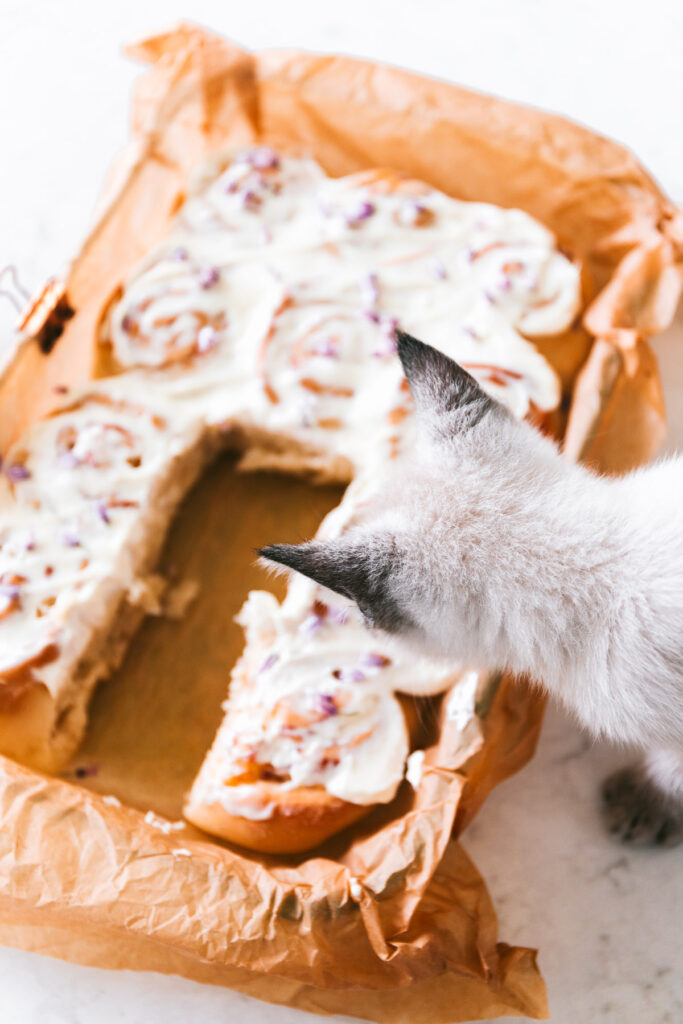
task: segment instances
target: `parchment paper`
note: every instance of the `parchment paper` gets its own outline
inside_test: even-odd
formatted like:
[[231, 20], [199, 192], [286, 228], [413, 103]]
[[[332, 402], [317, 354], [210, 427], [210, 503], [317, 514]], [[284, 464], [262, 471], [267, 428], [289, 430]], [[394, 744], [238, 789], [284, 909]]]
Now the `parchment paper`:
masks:
[[[482, 879], [452, 834], [462, 831], [491, 788], [531, 757], [542, 719], [542, 699], [528, 686], [503, 677], [480, 709], [483, 723], [459, 733], [447, 722], [433, 744], [417, 794], [405, 784], [394, 803], [374, 813], [350, 834], [339, 836], [313, 857], [263, 858], [214, 842], [190, 827], [171, 827], [220, 717], [228, 674], [242, 643], [232, 619], [248, 590], [265, 582], [252, 563], [252, 548], [267, 536], [308, 536], [342, 492], [272, 475], [239, 476], [227, 455], [210, 469], [181, 509], [161, 562], [170, 577], [201, 579], [200, 594], [182, 621], [147, 620], [121, 669], [96, 694], [89, 733], [77, 760], [61, 778], [49, 778], [0, 758], [0, 941], [82, 963], [173, 972], [307, 1010], [350, 1014], [388, 1023], [433, 1024], [515, 1013], [541, 1018], [548, 1012], [534, 951], [498, 943], [495, 913]], [[648, 459], [664, 433], [664, 417], [656, 366], [646, 338], [669, 324], [680, 292], [681, 219], [650, 178], [625, 149], [558, 118], [368, 62], [293, 53], [253, 54], [190, 25], [130, 46], [129, 53], [153, 64], [135, 88], [131, 143], [111, 169], [97, 221], [64, 281], [47, 287], [25, 318], [25, 340], [0, 383], [0, 449], [52, 404], [54, 385], [87, 380], [95, 372], [95, 331], [107, 299], [139, 258], [163, 235], [193, 165], [216, 149], [261, 140], [315, 156], [332, 175], [383, 164], [408, 172], [458, 197], [520, 207], [542, 220], [583, 264], [586, 313], [563, 337], [538, 342], [562, 377], [566, 401], [556, 421], [568, 455], [617, 473]]]

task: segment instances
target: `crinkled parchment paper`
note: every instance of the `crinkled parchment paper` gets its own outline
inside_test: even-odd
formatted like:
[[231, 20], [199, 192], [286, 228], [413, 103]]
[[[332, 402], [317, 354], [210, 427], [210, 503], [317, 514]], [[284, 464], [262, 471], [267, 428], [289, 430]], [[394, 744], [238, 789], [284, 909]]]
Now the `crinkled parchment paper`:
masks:
[[[267, 536], [310, 533], [341, 492], [267, 475], [239, 476], [227, 456], [211, 468], [182, 508], [164, 554], [164, 570], [203, 581], [199, 595], [182, 621], [147, 620], [121, 670], [95, 696], [91, 726], [78, 762], [87, 771], [51, 779], [0, 758], [0, 941], [82, 963], [173, 972], [307, 1010], [347, 1013], [378, 1021], [434, 1024], [508, 1014], [546, 1015], [545, 991], [532, 951], [499, 943], [494, 910], [482, 879], [452, 834], [460, 832], [493, 787], [532, 756], [542, 717], [542, 700], [509, 677], [493, 687], [464, 731], [446, 718], [415, 794], [406, 783], [395, 802], [309, 858], [260, 858], [208, 840], [190, 827], [170, 827], [220, 717], [220, 703], [241, 639], [231, 619], [250, 587], [263, 585], [250, 561], [252, 547]], [[129, 53], [152, 64], [135, 89], [132, 142], [111, 170], [96, 223], [64, 280], [47, 287], [25, 319], [25, 339], [0, 383], [0, 448], [52, 403], [54, 385], [87, 380], [94, 371], [94, 335], [105, 303], [135, 263], [163, 235], [193, 165], [215, 149], [263, 140], [293, 151], [309, 151], [333, 176], [376, 165], [401, 169], [457, 197], [523, 208], [549, 226], [584, 267], [585, 315], [562, 337], [538, 342], [563, 379], [565, 402], [557, 427], [565, 432], [566, 453], [615, 473], [647, 460], [664, 433], [664, 418], [656, 365], [646, 339], [671, 321], [680, 291], [681, 218], [633, 157], [622, 148], [558, 117], [487, 98], [406, 72], [352, 59], [287, 52], [251, 53], [195, 27], [183, 26], [130, 47]]]

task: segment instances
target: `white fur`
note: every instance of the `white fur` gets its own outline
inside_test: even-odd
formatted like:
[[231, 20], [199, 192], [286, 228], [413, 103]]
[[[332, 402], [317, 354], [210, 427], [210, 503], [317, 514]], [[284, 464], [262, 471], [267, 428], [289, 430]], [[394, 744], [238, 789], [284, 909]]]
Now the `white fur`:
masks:
[[391, 595], [418, 627], [405, 637], [438, 654], [452, 655], [472, 665], [508, 668], [538, 680], [564, 701], [593, 732], [644, 746], [683, 744], [683, 461], [675, 458], [619, 479], [599, 477], [562, 459], [554, 446], [529, 427], [495, 412], [465, 434], [435, 440], [424, 436], [410, 466], [401, 465], [383, 489], [380, 501], [362, 529], [393, 534], [401, 555], [391, 576]]

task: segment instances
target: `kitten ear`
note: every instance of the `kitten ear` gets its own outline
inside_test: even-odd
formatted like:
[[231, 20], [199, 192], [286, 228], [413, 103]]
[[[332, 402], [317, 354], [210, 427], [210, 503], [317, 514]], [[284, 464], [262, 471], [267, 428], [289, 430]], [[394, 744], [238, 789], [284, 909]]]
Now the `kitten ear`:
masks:
[[457, 363], [440, 351], [416, 339], [403, 331], [397, 331], [399, 356], [412, 393], [419, 419], [426, 419], [436, 427], [438, 433], [447, 436], [470, 429], [488, 414], [503, 408], [483, 390], [475, 379]]
[[389, 631], [395, 631], [406, 623], [389, 593], [389, 577], [392, 565], [390, 546], [378, 540], [350, 541], [343, 537], [327, 541], [316, 540], [298, 545], [275, 544], [258, 550], [261, 557], [301, 573], [315, 582], [356, 602], [369, 625], [375, 625]]
[[349, 597], [354, 597], [350, 590], [358, 575], [358, 568], [350, 564], [346, 553], [338, 541], [313, 541], [297, 545], [283, 544], [274, 544], [258, 550], [258, 554], [265, 559], [301, 573], [321, 585]]

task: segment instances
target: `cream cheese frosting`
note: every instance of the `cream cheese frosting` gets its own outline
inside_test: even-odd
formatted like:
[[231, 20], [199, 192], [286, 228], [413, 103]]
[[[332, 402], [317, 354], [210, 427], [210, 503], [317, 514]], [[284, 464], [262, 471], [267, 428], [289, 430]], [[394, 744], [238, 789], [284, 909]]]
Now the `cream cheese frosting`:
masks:
[[377, 648], [377, 642], [359, 625], [346, 623], [342, 611], [315, 599], [306, 618], [283, 614], [277, 601], [269, 592], [253, 592], [238, 617], [246, 632], [246, 651], [233, 676], [225, 719], [193, 789], [204, 802], [219, 802], [233, 813], [260, 817], [264, 810], [250, 799], [254, 781], [278, 781], [285, 789], [322, 784], [333, 796], [362, 805], [391, 800], [402, 777], [409, 744], [403, 715], [392, 691], [400, 672]]
[[[266, 146], [209, 162], [199, 170], [167, 236], [131, 276], [104, 314], [99, 338], [117, 374], [65, 398], [54, 414], [34, 425], [7, 456], [0, 482], [0, 681], [22, 674], [57, 694], [67, 686], [93, 632], [112, 619], [122, 599], [132, 600], [149, 560], [150, 537], [167, 526], [175, 466], [217, 428], [238, 427], [253, 447], [268, 436], [295, 450], [297, 467], [304, 471], [325, 462], [355, 484], [320, 529], [328, 534], [345, 528], [361, 506], [378, 464], [400, 451], [412, 430], [411, 404], [394, 349], [397, 325], [453, 356], [519, 416], [558, 406], [559, 380], [529, 338], [560, 333], [573, 321], [580, 303], [579, 269], [557, 250], [553, 235], [523, 212], [458, 201], [419, 183], [376, 171], [330, 180], [313, 160], [281, 156]], [[223, 723], [193, 789], [196, 799], [220, 801], [231, 813], [267, 818], [274, 808], [253, 801], [256, 779], [271, 778], [287, 788], [320, 785], [339, 798], [361, 805], [389, 801], [404, 774], [409, 738], [395, 693], [430, 694], [451, 688], [458, 669], [425, 659], [417, 660], [367, 630], [357, 613], [304, 580], [295, 580], [281, 605], [267, 592], [252, 593], [239, 616], [246, 633], [245, 653], [235, 671]]]
[[380, 456], [400, 447], [408, 405], [395, 352], [394, 330], [398, 326], [426, 340], [466, 366], [489, 391], [523, 417], [532, 405], [543, 412], [555, 408], [560, 398], [558, 377], [527, 338], [561, 332], [580, 308], [579, 269], [556, 249], [553, 235], [523, 212], [456, 200], [418, 183], [369, 173], [329, 180], [312, 160], [286, 158], [264, 148], [238, 155], [212, 178], [202, 173], [167, 238], [129, 282], [104, 324], [104, 333], [120, 366], [154, 366], [162, 370], [155, 383], [201, 403], [203, 415], [217, 423], [233, 418], [349, 460], [355, 474], [367, 463], [367, 435], [371, 430]]
[[143, 568], [142, 535], [154, 528], [158, 515], [156, 495], [160, 481], [166, 481], [176, 459], [201, 438], [201, 424], [178, 418], [176, 411], [159, 399], [150, 406], [133, 377], [93, 383], [88, 389], [65, 398], [62, 408], [32, 426], [6, 457], [0, 491], [0, 680], [13, 678], [26, 665], [32, 681], [45, 684], [54, 696], [69, 680], [95, 629], [110, 618], [122, 596], [131, 592]]

